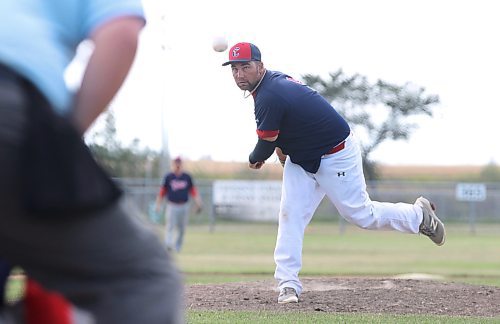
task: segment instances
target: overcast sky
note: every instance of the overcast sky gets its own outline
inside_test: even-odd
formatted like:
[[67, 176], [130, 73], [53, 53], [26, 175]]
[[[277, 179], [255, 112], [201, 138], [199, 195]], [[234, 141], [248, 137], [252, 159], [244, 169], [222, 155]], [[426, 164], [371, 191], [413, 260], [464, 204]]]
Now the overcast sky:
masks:
[[500, 65], [500, 23], [498, 6], [494, 0], [448, 1], [419, 0], [415, 1], [382, 0], [372, 1], [334, 1], [312, 0], [305, 1], [257, 0], [249, 2], [221, 1], [179, 1], [143, 0], [148, 22], [141, 36], [139, 52], [129, 78], [113, 103], [120, 139], [126, 143], [136, 137], [144, 145], [159, 150], [162, 146], [162, 128], [165, 133], [170, 153], [194, 160], [205, 157], [223, 161], [246, 161], [256, 141], [252, 97], [244, 99], [242, 92], [235, 85], [229, 68], [219, 66], [227, 57], [227, 52], [217, 53], [211, 49], [212, 37], [221, 35], [229, 39], [230, 45], [240, 41], [250, 41], [260, 48], [264, 64], [268, 69], [281, 71], [298, 78], [307, 73], [326, 75], [341, 68], [348, 74], [360, 73], [373, 81], [379, 79], [398, 84], [409, 82], [425, 88], [428, 94], [438, 94], [442, 103], [434, 107], [434, 118], [418, 118], [419, 127], [408, 142], [385, 142], [371, 156], [380, 163], [398, 165], [452, 165], [500, 163], [499, 87]]

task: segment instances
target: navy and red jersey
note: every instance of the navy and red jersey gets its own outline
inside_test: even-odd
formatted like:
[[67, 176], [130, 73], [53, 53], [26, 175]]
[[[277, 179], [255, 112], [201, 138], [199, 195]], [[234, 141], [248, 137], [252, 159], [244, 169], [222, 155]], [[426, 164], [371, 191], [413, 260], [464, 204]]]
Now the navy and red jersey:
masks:
[[175, 203], [186, 203], [189, 198], [189, 193], [193, 196], [197, 196], [196, 188], [193, 183], [192, 179], [190, 175], [186, 173], [181, 173], [180, 175], [176, 175], [176, 174], [172, 172], [167, 174], [164, 178], [160, 193], [162, 197], [166, 195], [168, 201]]
[[257, 127], [257, 134], [261, 139], [278, 135], [276, 146], [281, 148], [284, 154], [289, 155], [291, 161], [301, 166], [304, 170], [314, 173], [318, 170], [322, 156], [348, 137], [350, 129], [347, 123], [333, 107], [316, 91], [289, 76], [279, 72], [268, 70], [259, 86], [254, 94], [255, 107], [254, 111]]

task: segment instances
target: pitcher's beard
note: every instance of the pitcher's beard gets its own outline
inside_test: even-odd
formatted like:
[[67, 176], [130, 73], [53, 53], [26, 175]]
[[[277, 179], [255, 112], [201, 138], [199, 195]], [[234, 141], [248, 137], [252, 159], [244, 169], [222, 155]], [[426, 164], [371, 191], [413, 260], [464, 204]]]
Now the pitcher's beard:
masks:
[[251, 91], [255, 88], [256, 84], [253, 84], [253, 85], [248, 82], [240, 82], [242, 83], [237, 83], [237, 85], [241, 90], [246, 91]]

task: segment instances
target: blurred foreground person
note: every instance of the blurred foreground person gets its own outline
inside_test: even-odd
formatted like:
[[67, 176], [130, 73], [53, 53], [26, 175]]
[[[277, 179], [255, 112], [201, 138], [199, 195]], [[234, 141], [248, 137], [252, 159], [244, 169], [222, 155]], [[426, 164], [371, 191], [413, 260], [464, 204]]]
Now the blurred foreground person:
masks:
[[[43, 292], [56, 297], [56, 305], [62, 298], [89, 314], [91, 322], [108, 324], [119, 323], [183, 323], [182, 285], [179, 275], [160, 240], [135, 217], [124, 209], [121, 202], [121, 192], [95, 162], [81, 138], [93, 121], [103, 112], [122, 84], [135, 57], [139, 34], [145, 23], [141, 0], [1, 0], [0, 5], [0, 257], [12, 265], [20, 266], [28, 276], [28, 289], [35, 298]], [[69, 92], [63, 78], [66, 67], [73, 58], [78, 45], [87, 38], [93, 42], [94, 49], [86, 68], [80, 90], [74, 95]], [[29, 313], [14, 319], [18, 323], [29, 322]], [[73, 317], [59, 323], [75, 323], [77, 319]], [[0, 318], [12, 318], [4, 311]], [[63, 310], [61, 316], [71, 316]]]

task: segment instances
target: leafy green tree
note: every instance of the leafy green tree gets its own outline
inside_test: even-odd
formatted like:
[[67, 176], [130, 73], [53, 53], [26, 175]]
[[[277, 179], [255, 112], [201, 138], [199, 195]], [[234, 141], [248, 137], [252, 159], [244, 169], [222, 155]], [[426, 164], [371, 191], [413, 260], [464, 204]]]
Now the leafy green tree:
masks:
[[125, 146], [117, 139], [116, 132], [115, 119], [113, 111], [109, 110], [104, 114], [104, 125], [102, 129], [94, 133], [88, 145], [96, 160], [114, 177], [132, 178], [143, 177], [156, 177], [160, 176], [159, 164], [160, 160], [160, 153], [147, 148], [141, 148], [139, 139], [134, 139], [130, 145]]
[[500, 167], [493, 161], [492, 161], [482, 169], [480, 175], [480, 180], [483, 181], [489, 182], [500, 181]]
[[370, 155], [384, 140], [407, 140], [417, 127], [410, 117], [420, 115], [432, 116], [432, 106], [439, 103], [439, 97], [435, 95], [427, 95], [424, 88], [408, 83], [401, 85], [392, 84], [378, 79], [375, 83], [370, 83], [365, 76], [357, 74], [349, 76], [340, 69], [330, 74], [328, 78], [324, 79], [317, 75], [308, 74], [302, 77], [305, 83], [315, 89], [330, 102], [345, 119], [361, 138], [361, 146], [365, 175], [367, 179], [377, 179], [376, 162], [370, 159]]

